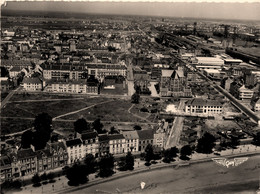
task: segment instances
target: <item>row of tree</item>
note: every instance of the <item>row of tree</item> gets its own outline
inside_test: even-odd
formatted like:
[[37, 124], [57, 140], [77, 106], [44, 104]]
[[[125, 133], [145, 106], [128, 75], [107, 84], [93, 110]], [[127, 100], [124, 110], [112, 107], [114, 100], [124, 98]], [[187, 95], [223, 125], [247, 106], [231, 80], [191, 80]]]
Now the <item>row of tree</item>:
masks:
[[34, 187], [42, 186], [41, 185], [41, 180], [43, 184], [47, 184], [48, 182], [51, 183], [55, 182], [54, 177], [54, 173], [51, 172], [47, 174], [44, 172], [40, 177], [38, 173], [36, 173], [32, 178], [32, 182]]
[[[113, 175], [114, 173], [115, 163], [115, 159], [112, 154], [107, 154], [98, 159], [96, 158], [91, 154], [87, 154], [84, 160], [84, 163], [77, 163], [75, 164], [71, 167], [67, 168], [64, 172], [69, 181], [69, 185], [77, 185], [85, 183], [88, 181], [88, 177], [89, 175], [97, 172], [98, 170], [98, 176], [103, 177], [108, 177]], [[119, 163], [118, 161], [119, 170], [133, 170], [134, 168], [134, 159], [131, 153], [129, 151], [125, 157], [121, 157]]]

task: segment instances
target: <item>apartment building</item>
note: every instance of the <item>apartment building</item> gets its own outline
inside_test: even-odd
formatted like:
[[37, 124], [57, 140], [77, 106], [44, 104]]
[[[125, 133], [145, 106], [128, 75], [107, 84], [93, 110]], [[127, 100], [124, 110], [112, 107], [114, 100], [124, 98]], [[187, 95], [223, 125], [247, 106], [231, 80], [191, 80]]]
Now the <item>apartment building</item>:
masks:
[[109, 143], [109, 153], [114, 154], [121, 154], [125, 152], [126, 151], [125, 147], [126, 141], [123, 135], [121, 134], [111, 134], [113, 135], [108, 135]]
[[68, 164], [72, 164], [80, 160], [85, 157], [85, 151], [82, 140], [79, 138], [75, 138], [77, 139], [73, 139], [65, 141], [65, 143], [68, 155]]
[[122, 133], [125, 139], [125, 146], [126, 152], [137, 152], [139, 147], [139, 137], [137, 133], [137, 131], [123, 131]]

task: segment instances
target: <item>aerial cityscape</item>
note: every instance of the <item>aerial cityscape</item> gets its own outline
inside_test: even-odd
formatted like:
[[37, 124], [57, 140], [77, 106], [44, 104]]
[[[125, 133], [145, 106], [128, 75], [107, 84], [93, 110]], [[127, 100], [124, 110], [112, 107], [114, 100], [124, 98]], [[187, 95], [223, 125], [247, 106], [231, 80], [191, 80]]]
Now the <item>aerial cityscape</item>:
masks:
[[260, 3], [214, 3], [132, 2], [31, 2], [7, 2], [1, 6], [1, 75], [0, 79], [1, 91], [1, 179], [0, 194], [9, 193], [33, 194], [44, 193], [147, 193], [151, 194], [164, 193], [260, 193]]

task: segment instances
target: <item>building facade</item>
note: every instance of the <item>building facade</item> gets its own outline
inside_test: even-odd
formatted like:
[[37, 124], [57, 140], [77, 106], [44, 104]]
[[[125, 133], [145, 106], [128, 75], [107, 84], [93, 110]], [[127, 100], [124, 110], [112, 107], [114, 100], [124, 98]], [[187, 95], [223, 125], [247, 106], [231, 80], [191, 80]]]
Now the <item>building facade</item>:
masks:
[[194, 99], [187, 101], [185, 107], [185, 112], [190, 113], [209, 114], [221, 114], [223, 109], [223, 105], [220, 102], [211, 100], [207, 100], [198, 98], [194, 98]]

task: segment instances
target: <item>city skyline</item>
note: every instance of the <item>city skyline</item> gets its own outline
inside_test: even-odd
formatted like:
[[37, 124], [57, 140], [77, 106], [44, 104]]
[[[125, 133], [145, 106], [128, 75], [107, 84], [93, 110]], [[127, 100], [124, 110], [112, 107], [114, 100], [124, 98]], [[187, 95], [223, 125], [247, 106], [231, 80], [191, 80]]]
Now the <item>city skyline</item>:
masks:
[[34, 11], [69, 12], [74, 13], [72, 12], [91, 14], [104, 14], [127, 15], [153, 16], [170, 17], [198, 18], [219, 19], [227, 19], [260, 20], [260, 14], [258, 10], [260, 10], [260, 3], [209, 3], [203, 2], [203, 3], [163, 2], [154, 2], [150, 3], [146, 2], [7, 2], [6, 6], [2, 6], [2, 11], [8, 10], [27, 11]]

